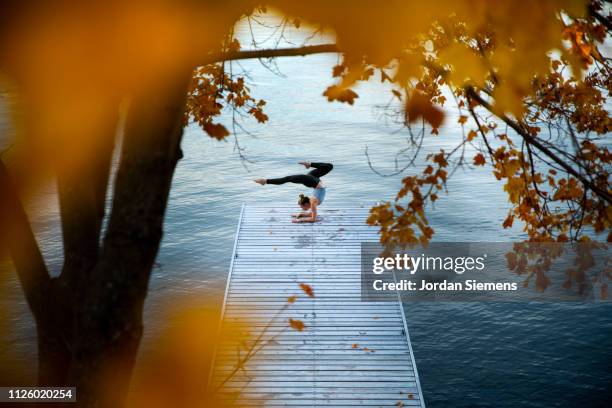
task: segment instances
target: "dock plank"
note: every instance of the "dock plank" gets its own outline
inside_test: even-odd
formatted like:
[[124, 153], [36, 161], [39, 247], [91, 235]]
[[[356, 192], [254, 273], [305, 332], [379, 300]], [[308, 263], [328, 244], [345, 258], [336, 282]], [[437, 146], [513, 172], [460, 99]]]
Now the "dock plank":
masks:
[[[365, 224], [368, 208], [320, 208], [320, 221], [314, 224], [292, 224], [289, 216], [297, 210], [292, 206], [244, 205], [241, 212], [223, 306], [222, 328], [237, 322], [246, 323], [256, 337], [261, 334], [257, 351], [240, 370], [236, 371], [236, 364], [248, 349], [240, 339], [226, 339], [217, 347], [211, 379], [212, 385], [223, 385], [221, 393], [232, 401], [239, 394], [236, 406], [305, 406], [408, 406], [425, 407], [403, 309], [398, 302], [362, 302], [360, 294], [360, 242], [377, 242], [377, 230]], [[302, 332], [288, 328], [288, 318], [298, 319], [306, 325]], [[298, 287], [301, 282], [314, 288], [315, 297], [310, 298]], [[294, 303], [288, 303], [288, 297], [299, 295]]]

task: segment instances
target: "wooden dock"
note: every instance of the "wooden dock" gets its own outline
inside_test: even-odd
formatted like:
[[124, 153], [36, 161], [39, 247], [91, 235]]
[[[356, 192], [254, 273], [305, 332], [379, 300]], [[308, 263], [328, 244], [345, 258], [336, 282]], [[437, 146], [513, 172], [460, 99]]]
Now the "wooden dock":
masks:
[[[360, 242], [378, 242], [377, 230], [366, 225], [368, 208], [331, 208], [323, 206], [320, 211], [321, 221], [313, 224], [291, 224], [290, 214], [296, 212], [296, 207], [247, 205], [242, 208], [228, 280], [223, 309], [222, 325], [230, 326], [232, 322], [246, 320], [261, 348], [244, 365], [244, 369], [236, 370], [237, 361], [242, 361], [255, 342], [242, 343], [236, 338], [223, 340], [216, 351], [212, 381], [216, 387], [223, 383], [222, 395], [230, 399], [237, 398], [235, 406], [326, 406], [425, 407], [403, 309], [399, 302], [362, 302], [360, 296]], [[300, 282], [309, 285], [314, 290], [314, 297], [310, 297], [299, 287]], [[290, 318], [305, 324], [304, 330], [288, 327]], [[294, 295], [298, 296], [293, 304], [287, 299]]]

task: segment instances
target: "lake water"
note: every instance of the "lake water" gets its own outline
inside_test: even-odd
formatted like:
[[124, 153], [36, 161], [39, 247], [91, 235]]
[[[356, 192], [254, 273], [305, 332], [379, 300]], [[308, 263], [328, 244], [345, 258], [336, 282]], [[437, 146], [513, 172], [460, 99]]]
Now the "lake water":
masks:
[[[406, 144], [406, 133], [397, 125], [389, 122], [380, 107], [390, 101], [390, 92], [375, 80], [358, 88], [359, 98], [354, 106], [327, 102], [321, 92], [332, 82], [331, 68], [339, 60], [335, 54], [279, 59], [275, 64], [282, 77], [255, 60], [234, 64], [234, 69], [248, 71], [253, 95], [265, 99], [270, 122], [260, 126], [249, 120], [242, 123], [253, 135], [240, 134], [239, 140], [250, 163], [241, 163], [232, 141], [216, 143], [194, 125], [187, 127], [183, 145], [185, 155], [176, 171], [166, 219], [163, 243], [151, 281], [145, 319], [146, 334], [143, 346], [164, 326], [162, 306], [166, 299], [196, 295], [222, 300], [238, 215], [243, 202], [294, 203], [302, 189], [294, 185], [259, 187], [252, 182], [252, 178], [280, 176], [303, 171], [296, 163], [301, 160], [334, 162], [334, 170], [325, 178], [328, 188], [325, 206], [371, 205], [380, 200], [392, 199], [400, 186], [401, 175], [383, 178], [370, 170], [365, 155], [366, 146], [375, 167], [382, 171], [393, 172], [395, 153]], [[453, 303], [412, 303], [405, 305], [412, 342], [426, 402], [429, 407], [609, 407], [612, 390], [612, 306], [599, 304]], [[501, 229], [509, 207], [502, 187], [488, 170], [458, 170], [448, 183], [449, 194], [441, 196], [429, 216], [438, 241], [508, 241], [522, 238], [520, 229]], [[14, 278], [9, 277], [5, 301], [17, 305], [6, 319], [12, 335], [12, 354], [2, 356], [8, 360], [30, 355], [35, 346], [33, 324]], [[57, 208], [51, 189], [29, 210], [47, 215], [34, 218], [38, 237], [52, 269], [58, 271], [61, 264]], [[424, 150], [432, 151], [453, 146], [461, 130], [456, 123], [456, 112], [450, 111], [439, 136], [428, 136]], [[405, 174], [415, 173], [422, 165], [421, 161]], [[229, 112], [222, 120], [230, 124]]]

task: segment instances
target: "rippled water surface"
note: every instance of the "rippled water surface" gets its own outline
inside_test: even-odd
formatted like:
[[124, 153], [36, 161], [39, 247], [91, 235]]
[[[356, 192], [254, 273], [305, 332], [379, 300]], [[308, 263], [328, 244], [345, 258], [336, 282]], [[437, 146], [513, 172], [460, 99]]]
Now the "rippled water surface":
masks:
[[[185, 155], [177, 168], [166, 219], [164, 239], [151, 282], [146, 308], [146, 350], [148, 339], [165, 326], [160, 311], [163, 299], [197, 294], [221, 301], [240, 207], [243, 202], [294, 203], [301, 189], [294, 185], [258, 187], [250, 179], [259, 176], [278, 176], [303, 171], [296, 163], [301, 160], [334, 162], [335, 168], [325, 179], [329, 187], [325, 205], [333, 206], [371, 205], [379, 200], [392, 198], [400, 185], [401, 176], [381, 177], [370, 171], [365, 155], [366, 146], [374, 165], [382, 171], [393, 171], [395, 153], [406, 144], [406, 135], [398, 126], [388, 122], [379, 107], [389, 101], [389, 92], [376, 81], [358, 88], [359, 98], [354, 106], [328, 103], [320, 94], [331, 81], [331, 68], [339, 57], [330, 54], [277, 60], [280, 76], [255, 61], [246, 61], [234, 67], [248, 71], [253, 95], [267, 99], [266, 112], [271, 118], [268, 124], [242, 123], [253, 135], [240, 134], [239, 140], [247, 158], [253, 162], [242, 165], [232, 142], [214, 142], [193, 124], [187, 128], [183, 145]], [[608, 406], [612, 396], [612, 307], [603, 305], [497, 303], [412, 303], [406, 305], [411, 336], [425, 398], [429, 407], [549, 407]], [[508, 208], [503, 190], [488, 171], [465, 169], [454, 174], [448, 185], [449, 195], [443, 195], [429, 218], [440, 241], [505, 241], [520, 238], [520, 230], [502, 230], [501, 225]], [[54, 270], [59, 268], [61, 257], [56, 205], [51, 190], [37, 204], [48, 216], [37, 218], [36, 226], [39, 240]], [[14, 330], [14, 348], [25, 356], [34, 348], [35, 331], [14, 278], [9, 283], [9, 298], [21, 305], [8, 319]], [[451, 145], [461, 130], [456, 124], [455, 112], [449, 112], [448, 125], [436, 136], [430, 136], [424, 149], [434, 150]], [[223, 120], [230, 124], [229, 112]]]

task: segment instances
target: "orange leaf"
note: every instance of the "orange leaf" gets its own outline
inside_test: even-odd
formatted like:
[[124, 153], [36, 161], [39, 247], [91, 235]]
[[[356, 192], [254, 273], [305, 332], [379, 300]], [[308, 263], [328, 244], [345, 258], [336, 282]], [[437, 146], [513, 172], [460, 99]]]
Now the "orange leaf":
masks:
[[307, 284], [303, 283], [300, 283], [299, 285], [302, 290], [305, 291], [303, 292], [309, 296], [309, 297], [314, 298], [314, 292], [311, 286]]
[[332, 76], [334, 77], [338, 77], [342, 75], [346, 70], [346, 66], [344, 65], [338, 64], [340, 65], [336, 65], [333, 67]]
[[358, 98], [358, 96], [355, 92], [348, 88], [341, 87], [341, 86], [334, 85], [329, 87], [324, 91], [323, 95], [327, 97], [328, 101], [332, 101], [336, 100], [340, 102], [345, 102], [350, 104], [350, 105], [354, 104], [354, 99]]
[[299, 331], [303, 331], [305, 327], [305, 325], [302, 321], [298, 320], [295, 320], [291, 318], [289, 318], [289, 324], [292, 329]]
[[480, 153], [478, 153], [478, 154], [474, 156], [474, 165], [480, 166], [484, 166], [486, 162], [485, 159], [484, 155]]
[[444, 114], [442, 110], [434, 106], [427, 97], [420, 93], [414, 93], [410, 98], [406, 104], [405, 113], [407, 121], [412, 123], [422, 117], [426, 121], [435, 129], [441, 126], [444, 118]]
[[221, 124], [217, 124], [210, 122], [209, 122], [204, 125], [204, 129], [208, 135], [218, 140], [222, 140], [223, 139], [227, 136], [229, 135], [229, 131]]
[[508, 215], [508, 216], [503, 223], [503, 228], [508, 228], [512, 226], [514, 218], [513, 215]]

